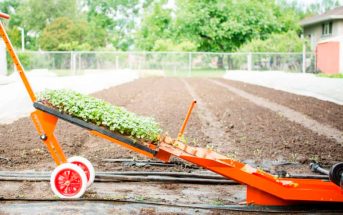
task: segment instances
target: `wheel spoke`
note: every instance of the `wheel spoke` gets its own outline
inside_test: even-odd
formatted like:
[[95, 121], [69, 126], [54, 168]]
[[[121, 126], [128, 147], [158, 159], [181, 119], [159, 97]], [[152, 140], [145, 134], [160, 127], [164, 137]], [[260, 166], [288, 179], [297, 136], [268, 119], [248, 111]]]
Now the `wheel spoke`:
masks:
[[82, 182], [81, 177], [78, 172], [77, 172], [72, 169], [65, 169], [57, 173], [55, 180], [55, 186], [60, 193], [66, 196], [72, 196], [78, 193], [80, 190], [82, 186]]

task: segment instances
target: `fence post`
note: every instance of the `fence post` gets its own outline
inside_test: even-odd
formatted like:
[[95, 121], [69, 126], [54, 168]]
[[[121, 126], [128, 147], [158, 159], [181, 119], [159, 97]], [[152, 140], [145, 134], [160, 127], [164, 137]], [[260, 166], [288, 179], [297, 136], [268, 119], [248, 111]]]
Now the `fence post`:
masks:
[[188, 74], [189, 78], [192, 74], [192, 54], [193, 53], [189, 52], [189, 66], [188, 71], [189, 69]]
[[306, 73], [306, 46], [304, 38], [304, 36], [302, 33], [301, 38], [303, 42], [303, 46], [302, 59], [302, 72], [305, 73]]
[[78, 69], [77, 69], [80, 75], [82, 68], [82, 63], [81, 59], [82, 61], [81, 57], [81, 53], [83, 52], [79, 52], [78, 57]]
[[247, 69], [248, 71], [252, 71], [252, 54], [250, 51], [247, 55]]
[[118, 70], [119, 62], [118, 55], [116, 55], [115, 62], [115, 68], [117, 72]]
[[75, 68], [74, 64], [75, 64], [74, 58], [74, 54], [71, 50], [70, 55], [70, 69], [73, 73], [75, 76]]

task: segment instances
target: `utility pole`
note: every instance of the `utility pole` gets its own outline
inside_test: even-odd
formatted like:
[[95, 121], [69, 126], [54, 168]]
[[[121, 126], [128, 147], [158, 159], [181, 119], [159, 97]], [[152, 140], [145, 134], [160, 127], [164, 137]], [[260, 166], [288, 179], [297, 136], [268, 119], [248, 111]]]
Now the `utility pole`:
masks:
[[303, 42], [303, 46], [302, 57], [302, 72], [305, 73], [306, 73], [306, 42], [304, 38], [304, 36], [302, 33], [301, 38]]
[[23, 28], [22, 27], [18, 27], [18, 28], [21, 32], [21, 51], [25, 51], [25, 34], [23, 33], [25, 33]]

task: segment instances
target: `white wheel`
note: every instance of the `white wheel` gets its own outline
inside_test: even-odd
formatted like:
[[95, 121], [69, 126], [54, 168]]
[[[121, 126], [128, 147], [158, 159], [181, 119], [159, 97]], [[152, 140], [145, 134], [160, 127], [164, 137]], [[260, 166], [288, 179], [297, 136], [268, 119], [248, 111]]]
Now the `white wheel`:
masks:
[[87, 187], [88, 187], [94, 182], [95, 176], [95, 171], [93, 166], [90, 161], [83, 157], [79, 156], [73, 156], [75, 157], [68, 158], [67, 161], [68, 163], [72, 163], [78, 166], [85, 172], [87, 179]]
[[60, 165], [54, 169], [51, 175], [50, 182], [51, 188], [54, 194], [60, 198], [79, 198], [85, 193], [87, 186], [87, 180], [85, 172], [79, 167], [77, 165], [70, 163], [65, 163]]

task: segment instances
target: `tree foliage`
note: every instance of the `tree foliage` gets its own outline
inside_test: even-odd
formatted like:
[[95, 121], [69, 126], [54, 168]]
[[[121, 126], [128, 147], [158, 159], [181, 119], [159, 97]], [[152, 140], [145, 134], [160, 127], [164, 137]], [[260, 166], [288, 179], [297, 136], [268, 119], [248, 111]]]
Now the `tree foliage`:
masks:
[[73, 20], [77, 15], [77, 0], [43, 0], [45, 1], [39, 0], [22, 0], [20, 5], [18, 9], [18, 16], [22, 17], [22, 21], [21, 25], [27, 29], [31, 31], [35, 32], [39, 34], [46, 26], [53, 22], [56, 18], [63, 17], [67, 17]]
[[146, 13], [140, 29], [137, 33], [136, 44], [140, 49], [145, 50], [154, 50], [155, 42], [158, 40], [162, 41], [169, 38], [169, 42], [173, 42], [174, 38], [173, 37], [172, 20], [171, 14], [171, 10], [163, 9], [162, 6], [165, 2], [165, 1], [161, 3], [157, 3], [153, 4], [152, 8]]
[[[300, 33], [300, 29], [298, 24], [301, 19], [307, 16], [323, 12], [336, 6], [341, 5], [342, 1], [338, 0], [317, 0], [310, 4], [294, 0], [175, 0], [176, 7], [167, 7], [171, 1], [165, 0], [21, 0], [0, 0], [0, 11], [8, 13], [12, 16], [6, 23], [10, 38], [16, 47], [21, 47], [19, 27], [24, 28], [25, 34], [26, 48], [33, 50], [41, 49], [50, 50], [74, 50], [83, 49], [92, 50], [102, 48], [120, 50], [130, 50], [134, 49], [160, 51], [197, 51], [230, 52], [238, 50], [241, 46], [253, 40], [266, 40], [272, 35], [289, 31]], [[76, 32], [73, 28], [79, 28], [83, 35]], [[62, 25], [61, 18], [66, 21], [67, 25]], [[62, 36], [54, 35], [57, 31]], [[56, 45], [60, 41], [55, 38], [61, 39], [61, 44]], [[306, 10], [303, 5], [307, 5]]]
[[133, 46], [134, 40], [133, 33], [137, 27], [137, 24], [140, 17], [140, 10], [146, 8], [153, 0], [147, 0], [143, 1], [137, 0], [87, 0], [87, 5], [89, 8], [87, 15], [88, 21], [93, 23], [100, 28], [106, 29], [109, 35], [109, 41], [115, 49], [124, 50], [128, 50], [132, 44]]
[[285, 33], [275, 33], [271, 35], [268, 39], [264, 40], [258, 39], [254, 39], [248, 43], [247, 43], [240, 47], [241, 48], [237, 51], [244, 52], [301, 52], [303, 48], [305, 41], [301, 39], [297, 33], [293, 31], [289, 31]]
[[40, 47], [45, 50], [58, 50], [62, 51], [69, 50], [90, 50], [97, 47], [102, 47], [105, 45], [104, 34], [100, 36], [104, 37], [101, 39], [92, 37], [95, 36], [89, 32], [100, 34], [99, 32], [92, 30], [92, 26], [85, 21], [81, 20], [72, 20], [67, 17], [61, 17], [56, 19], [44, 29], [39, 41]]
[[239, 1], [229, 0], [225, 1], [215, 0], [210, 1], [206, 0], [199, 1], [185, 0], [181, 0], [177, 2], [177, 9], [175, 12], [176, 17], [172, 18], [172, 11], [167, 9], [163, 9], [163, 3], [155, 4], [154, 8], [151, 12], [146, 14], [141, 28], [138, 33], [137, 42], [138, 47], [145, 50], [153, 50], [157, 42], [162, 39], [168, 39], [172, 41], [176, 44], [186, 41], [193, 43], [197, 50], [202, 51], [229, 52], [237, 50], [243, 44], [254, 38], [266, 39], [271, 34], [277, 32], [284, 32], [290, 30], [300, 30], [298, 24], [293, 15], [290, 11], [284, 11], [272, 1], [264, 0], [243, 0]]

